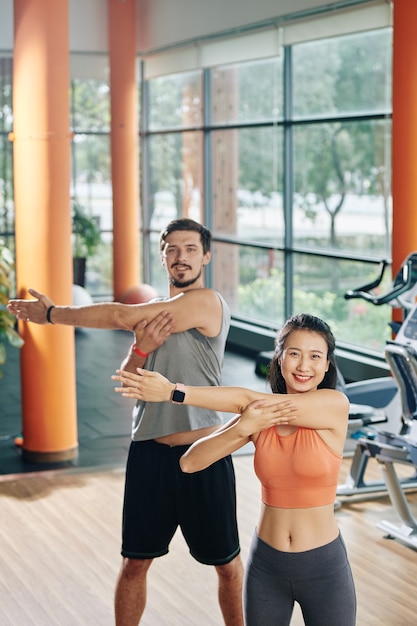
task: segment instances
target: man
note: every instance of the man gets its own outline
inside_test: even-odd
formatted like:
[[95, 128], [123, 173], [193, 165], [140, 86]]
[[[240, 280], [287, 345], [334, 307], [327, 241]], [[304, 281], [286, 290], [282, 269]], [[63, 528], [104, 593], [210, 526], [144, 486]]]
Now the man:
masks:
[[[234, 472], [231, 457], [227, 458], [194, 475], [184, 475], [179, 468], [179, 458], [193, 442], [215, 430], [222, 422], [221, 416], [214, 412], [183, 406], [180, 388], [173, 399], [173, 403], [140, 403], [135, 407], [131, 443], [127, 464], [123, 521], [122, 563], [115, 594], [116, 626], [131, 626], [139, 623], [146, 605], [146, 576], [153, 559], [167, 553], [171, 540], [179, 524], [193, 557], [202, 563], [214, 566], [219, 576], [219, 603], [226, 625], [243, 625], [241, 598], [243, 572], [237, 528]], [[171, 221], [160, 237], [161, 259], [169, 280], [169, 298], [133, 306], [116, 303], [102, 303], [78, 307], [56, 307], [48, 297], [33, 290], [29, 290], [35, 301], [11, 300], [8, 309], [20, 319], [41, 324], [49, 323], [135, 331], [135, 340], [122, 367], [131, 371], [140, 366], [160, 372], [172, 380], [186, 380], [188, 385], [220, 385], [225, 345], [230, 323], [230, 312], [223, 298], [212, 290], [204, 288], [203, 269], [210, 261], [211, 233], [205, 227], [188, 218]]]

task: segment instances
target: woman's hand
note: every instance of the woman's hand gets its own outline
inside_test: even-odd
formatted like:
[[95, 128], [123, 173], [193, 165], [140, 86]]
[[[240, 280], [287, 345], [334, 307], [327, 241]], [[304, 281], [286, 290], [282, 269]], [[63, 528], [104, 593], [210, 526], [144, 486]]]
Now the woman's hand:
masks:
[[241, 436], [249, 436], [275, 425], [287, 425], [296, 420], [296, 407], [291, 400], [282, 400], [273, 402], [273, 395], [271, 400], [256, 400], [247, 405], [241, 414], [239, 422], [236, 428]]
[[137, 374], [124, 370], [116, 370], [116, 375], [111, 376], [113, 380], [120, 382], [124, 386], [115, 388], [114, 391], [121, 394], [125, 397], [152, 402], [170, 401], [172, 393], [176, 386], [166, 378], [157, 372], [149, 371], [141, 368], [137, 368]]

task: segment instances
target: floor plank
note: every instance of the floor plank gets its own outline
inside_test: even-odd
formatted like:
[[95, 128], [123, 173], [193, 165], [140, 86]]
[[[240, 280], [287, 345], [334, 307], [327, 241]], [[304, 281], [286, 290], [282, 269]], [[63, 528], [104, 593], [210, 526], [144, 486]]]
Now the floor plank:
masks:
[[[109, 626], [113, 624], [113, 590], [120, 563], [120, 523], [123, 492], [124, 470], [79, 473], [60, 471], [5, 477], [0, 482], [0, 508], [1, 530], [0, 569], [1, 625], [50, 626]], [[396, 541], [385, 539], [375, 524], [380, 518], [398, 521], [387, 496], [362, 500], [347, 499], [336, 515], [349, 552], [356, 583], [358, 598], [358, 625], [363, 626], [412, 626], [417, 612], [417, 596], [415, 589], [417, 570], [417, 553]], [[181, 535], [177, 532], [168, 556], [155, 561], [149, 573], [148, 605], [142, 622], [144, 626], [166, 625], [173, 626], [215, 626], [223, 624], [216, 598], [217, 579], [213, 569], [196, 563], [190, 556]], [[245, 560], [259, 512], [259, 484], [253, 472], [251, 455], [235, 456], [238, 494], [238, 513], [243, 557]], [[301, 626], [303, 622], [297, 609], [292, 620], [292, 626]], [[417, 507], [417, 492], [408, 496], [415, 511]], [[345, 473], [350, 461], [345, 459], [342, 466]]]

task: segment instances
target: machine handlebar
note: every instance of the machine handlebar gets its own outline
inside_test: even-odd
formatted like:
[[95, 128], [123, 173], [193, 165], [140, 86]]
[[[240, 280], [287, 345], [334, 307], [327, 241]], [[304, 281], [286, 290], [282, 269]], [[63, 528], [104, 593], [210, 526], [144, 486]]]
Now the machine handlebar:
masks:
[[379, 274], [376, 280], [362, 286], [357, 289], [347, 291], [345, 294], [345, 299], [351, 299], [358, 298], [363, 299], [375, 305], [383, 305], [397, 298], [409, 290], [413, 286], [415, 278], [412, 271], [413, 265], [416, 261], [415, 255], [411, 255], [403, 265], [398, 273], [390, 291], [378, 297], [370, 291], [381, 285], [386, 269], [389, 265], [389, 261], [381, 260], [379, 267]]

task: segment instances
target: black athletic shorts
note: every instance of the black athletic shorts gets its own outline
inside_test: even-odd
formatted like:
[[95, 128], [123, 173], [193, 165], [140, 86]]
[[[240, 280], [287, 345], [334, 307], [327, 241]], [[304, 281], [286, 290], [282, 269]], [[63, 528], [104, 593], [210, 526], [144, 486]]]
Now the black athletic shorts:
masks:
[[123, 515], [123, 530], [122, 555], [129, 558], [150, 559], [167, 554], [172, 537], [179, 525], [193, 557], [199, 562], [210, 565], [223, 565], [234, 559], [240, 551], [236, 514], [235, 476], [231, 456], [222, 459], [206, 469], [192, 474], [183, 473], [178, 461], [189, 446], [171, 446], [151, 441], [131, 442], [127, 463]]

